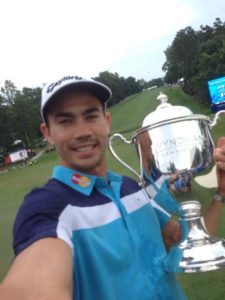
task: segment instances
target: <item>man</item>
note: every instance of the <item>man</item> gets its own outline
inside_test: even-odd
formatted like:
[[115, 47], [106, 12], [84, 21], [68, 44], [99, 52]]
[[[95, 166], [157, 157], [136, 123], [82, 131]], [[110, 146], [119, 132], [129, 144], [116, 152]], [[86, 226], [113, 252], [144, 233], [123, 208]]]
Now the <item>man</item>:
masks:
[[[186, 299], [176, 282], [173, 274], [165, 271], [163, 266], [167, 256], [158, 219], [149, 199], [136, 182], [127, 177], [123, 177], [107, 170], [105, 151], [107, 147], [110, 124], [110, 115], [105, 110], [105, 104], [112, 94], [108, 87], [98, 82], [74, 76], [69, 76], [44, 87], [42, 95], [41, 113], [44, 121], [41, 125], [41, 131], [50, 144], [55, 146], [59, 159], [59, 166], [55, 167], [52, 178], [44, 187], [32, 191], [26, 198], [18, 213], [14, 228], [14, 246], [16, 257], [0, 289], [0, 300], [50, 299], [65, 300], [69, 299], [96, 300], [142, 299]], [[177, 230], [176, 241], [180, 238], [179, 227], [168, 219], [162, 230], [166, 238], [170, 239]], [[221, 212], [224, 203], [213, 200], [214, 215], [209, 211], [208, 218], [212, 220], [210, 229], [215, 229], [215, 220]], [[219, 179], [219, 189], [225, 181]], [[224, 157], [219, 155], [219, 160], [225, 161]]]

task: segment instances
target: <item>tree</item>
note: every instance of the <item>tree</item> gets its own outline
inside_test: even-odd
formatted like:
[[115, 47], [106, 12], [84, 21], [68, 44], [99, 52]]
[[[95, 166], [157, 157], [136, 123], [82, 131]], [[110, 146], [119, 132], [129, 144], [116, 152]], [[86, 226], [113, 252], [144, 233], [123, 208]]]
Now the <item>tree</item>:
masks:
[[201, 41], [199, 44], [196, 63], [196, 73], [192, 79], [192, 83], [194, 87], [195, 93], [200, 98], [202, 102], [208, 103], [210, 100], [207, 84], [208, 80], [224, 76], [225, 72], [225, 23], [223, 23], [217, 18], [212, 28], [206, 27], [202, 27], [202, 32], [200, 33]]
[[217, 17], [211, 28], [208, 24], [205, 26], [201, 25], [200, 30], [196, 31], [189, 27], [179, 31], [171, 45], [165, 50], [166, 60], [163, 66], [163, 70], [166, 72], [164, 80], [168, 83], [175, 83], [180, 77], [184, 78], [183, 90], [189, 94], [198, 96], [201, 101], [208, 102], [210, 97], [209, 96], [207, 85], [207, 81], [217, 77], [224, 76], [225, 72], [225, 24]]
[[4, 87], [1, 88], [1, 95], [3, 99], [4, 103], [4, 104], [9, 105], [13, 104], [17, 93], [18, 93], [18, 91], [15, 86], [10, 80], [6, 80], [4, 84]]
[[112, 98], [107, 105], [111, 106], [119, 102], [132, 94], [139, 92], [142, 90], [142, 86], [135, 78], [130, 76], [129, 78], [120, 77], [118, 73], [111, 73], [107, 71], [106, 71], [99, 73], [99, 76], [94, 78], [94, 79], [99, 81], [105, 84], [111, 88], [112, 92]]
[[[18, 93], [14, 103], [11, 107], [12, 113], [12, 122], [14, 139], [22, 139], [25, 143], [27, 147], [32, 147], [36, 139], [40, 136], [39, 125], [41, 121], [40, 118], [39, 106], [37, 106], [37, 99], [33, 98], [32, 90], [30, 88], [29, 93], [30, 94], [28, 97], [27, 93]], [[28, 92], [28, 90], [23, 90], [24, 92]]]
[[151, 87], [155, 86], [159, 87], [164, 85], [164, 81], [163, 78], [156, 78], [151, 80], [150, 80], [147, 85], [149, 86], [147, 87]]
[[41, 122], [40, 112], [40, 108], [41, 88], [37, 88], [33, 89], [25, 88], [21, 91], [17, 90], [14, 85], [11, 81], [6, 81], [4, 88], [1, 89], [2, 93], [0, 96], [0, 147], [1, 151], [5, 150], [12, 145], [13, 141], [20, 139], [24, 141], [27, 147], [33, 146], [37, 140], [41, 137], [39, 126]]
[[12, 128], [11, 115], [12, 117], [11, 110], [11, 106], [14, 102], [17, 91], [15, 86], [10, 80], [6, 80], [4, 84], [4, 87], [1, 88], [0, 101], [0, 151], [3, 151], [12, 143], [13, 139], [13, 134], [11, 128]]
[[140, 85], [138, 83], [134, 77], [129, 76], [126, 80], [127, 90], [127, 95], [125, 96], [129, 96], [136, 93], [141, 91], [142, 90]]
[[10, 115], [9, 107], [4, 104], [4, 101], [2, 97], [0, 95], [0, 152], [1, 152], [8, 147], [7, 146], [11, 144], [13, 139], [10, 129], [11, 128]]
[[[198, 47], [198, 39], [197, 34], [191, 27], [187, 27], [181, 30], [177, 33], [172, 45], [167, 48], [165, 52], [166, 57], [166, 61], [163, 66], [163, 69], [166, 73], [165, 78], [165, 82], [169, 83], [173, 83], [177, 82], [181, 78], [185, 78], [186, 82], [184, 80], [184, 86], [189, 80], [195, 71], [195, 64], [196, 54]], [[188, 92], [191, 92], [190, 88]], [[188, 91], [188, 86], [187, 89]]]

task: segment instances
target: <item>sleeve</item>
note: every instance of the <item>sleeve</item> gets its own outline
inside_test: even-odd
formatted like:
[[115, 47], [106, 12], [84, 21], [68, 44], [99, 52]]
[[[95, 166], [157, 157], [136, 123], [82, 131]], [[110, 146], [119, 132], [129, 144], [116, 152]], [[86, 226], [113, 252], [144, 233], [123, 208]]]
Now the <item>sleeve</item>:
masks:
[[154, 201], [162, 208], [170, 213], [178, 215], [179, 205], [175, 198], [174, 198], [169, 190], [168, 181], [168, 180], [167, 176], [162, 175], [155, 181], [149, 177], [150, 181], [150, 184], [146, 186], [146, 190], [147, 192]]
[[[155, 199], [152, 198], [158, 193], [155, 192], [159, 189], [157, 187], [155, 191], [155, 189], [153, 184], [151, 184], [151, 185], [144, 188], [145, 191], [147, 192], [148, 198], [158, 218], [161, 228], [170, 220], [171, 216]], [[126, 185], [125, 185], [129, 192], [131, 192], [133, 187], [134, 187], [134, 191], [141, 188], [136, 181], [128, 177], [123, 177], [128, 180], [126, 180]], [[167, 178], [165, 176], [161, 178], [163, 178], [165, 182]]]
[[51, 191], [46, 190], [43, 188], [34, 190], [29, 194], [25, 197], [24, 202], [21, 206], [18, 212], [14, 223], [13, 234], [13, 247], [16, 256], [23, 250], [29, 246], [33, 243], [43, 238], [50, 237], [57, 237], [57, 227], [60, 214], [62, 212], [66, 205], [65, 201], [58, 194]]
[[159, 221], [161, 229], [162, 228], [163, 228], [166, 223], [171, 219], [171, 215], [164, 209], [160, 206], [152, 199], [150, 201], [153, 208], [154, 208], [154, 212], [155, 211]]

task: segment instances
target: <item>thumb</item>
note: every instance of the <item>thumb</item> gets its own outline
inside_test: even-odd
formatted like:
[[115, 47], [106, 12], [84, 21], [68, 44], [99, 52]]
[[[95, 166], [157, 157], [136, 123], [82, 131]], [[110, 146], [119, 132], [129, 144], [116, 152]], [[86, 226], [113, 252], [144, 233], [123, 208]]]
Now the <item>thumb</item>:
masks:
[[225, 137], [221, 137], [218, 141], [215, 151], [214, 156], [216, 164], [216, 169], [218, 185], [218, 190], [221, 194], [225, 194]]

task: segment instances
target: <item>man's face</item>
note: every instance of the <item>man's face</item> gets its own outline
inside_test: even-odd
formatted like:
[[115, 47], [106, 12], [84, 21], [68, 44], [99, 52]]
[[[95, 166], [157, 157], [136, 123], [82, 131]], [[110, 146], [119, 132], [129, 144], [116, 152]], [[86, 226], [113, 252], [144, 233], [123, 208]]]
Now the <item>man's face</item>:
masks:
[[91, 174], [100, 176], [104, 176], [106, 171], [106, 160], [105, 153], [108, 143], [108, 137], [110, 125], [110, 116], [108, 112], [104, 113], [101, 102], [93, 95], [86, 92], [73, 92], [63, 94], [60, 98], [55, 100], [53, 109], [52, 107], [48, 115], [48, 127], [45, 123], [41, 125], [41, 130], [43, 134], [47, 139], [50, 144], [54, 144], [58, 153], [60, 162], [63, 166]]

